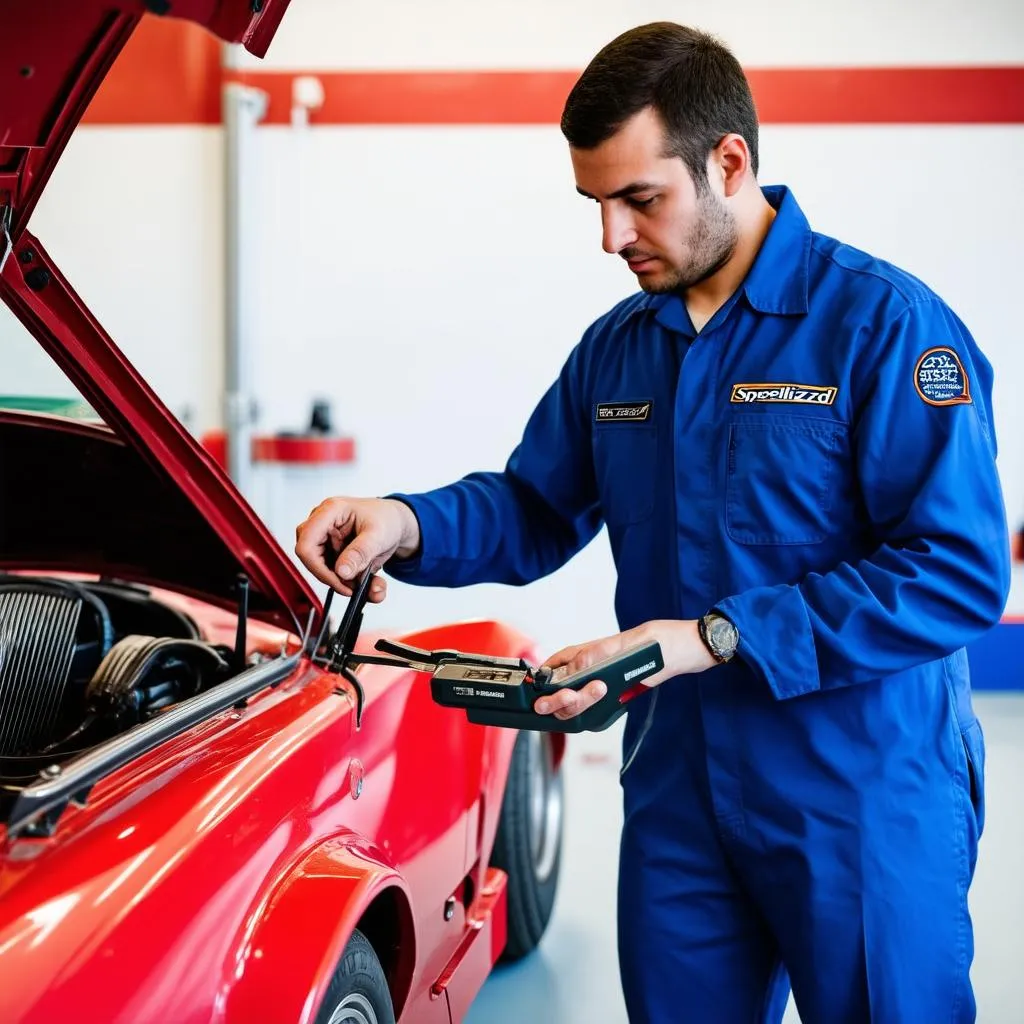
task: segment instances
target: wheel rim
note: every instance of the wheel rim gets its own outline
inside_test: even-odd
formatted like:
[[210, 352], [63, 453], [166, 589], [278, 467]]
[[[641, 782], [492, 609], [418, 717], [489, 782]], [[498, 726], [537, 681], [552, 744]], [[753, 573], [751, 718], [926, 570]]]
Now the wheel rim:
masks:
[[331, 1014], [328, 1024], [378, 1024], [378, 1017], [370, 1001], [364, 996], [358, 993], [349, 993], [338, 1005]]
[[541, 882], [547, 881], [554, 867], [560, 846], [563, 806], [561, 777], [555, 766], [553, 743], [548, 735], [537, 732], [527, 732], [529, 747], [530, 772], [530, 822], [531, 850], [536, 878]]

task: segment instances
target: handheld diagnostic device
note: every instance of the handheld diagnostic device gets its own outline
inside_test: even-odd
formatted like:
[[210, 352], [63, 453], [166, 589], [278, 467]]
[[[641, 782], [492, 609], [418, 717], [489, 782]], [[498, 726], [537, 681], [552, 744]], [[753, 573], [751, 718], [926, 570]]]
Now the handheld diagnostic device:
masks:
[[[354, 653], [372, 573], [367, 570], [355, 586], [334, 639], [327, 645], [326, 667], [344, 676], [358, 691], [357, 723], [361, 715], [362, 689], [350, 666], [361, 664], [377, 664], [429, 673], [432, 697], [438, 705], [463, 710], [471, 723], [536, 731], [580, 732], [605, 730], [625, 712], [628, 700], [643, 690], [645, 680], [665, 668], [659, 643], [655, 642], [638, 645], [573, 674], [546, 667], [535, 667], [522, 659], [505, 658], [447, 649], [430, 651], [383, 638], [374, 645], [380, 655]], [[533, 707], [537, 700], [567, 687], [578, 690], [596, 678], [602, 680], [608, 689], [604, 697], [580, 715], [564, 720], [550, 714], [538, 714]], [[334, 591], [328, 593], [324, 608], [324, 631]]]

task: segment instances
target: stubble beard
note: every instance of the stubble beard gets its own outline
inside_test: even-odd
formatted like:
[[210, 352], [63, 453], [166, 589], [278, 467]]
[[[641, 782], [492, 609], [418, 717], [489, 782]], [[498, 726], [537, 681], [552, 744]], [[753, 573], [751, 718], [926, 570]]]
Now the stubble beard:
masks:
[[684, 251], [688, 254], [683, 265], [670, 266], [659, 277], [645, 280], [640, 276], [639, 283], [644, 291], [651, 294], [681, 293], [711, 277], [727, 263], [735, 251], [739, 239], [734, 215], [705, 185], [698, 197], [698, 216], [685, 240]]

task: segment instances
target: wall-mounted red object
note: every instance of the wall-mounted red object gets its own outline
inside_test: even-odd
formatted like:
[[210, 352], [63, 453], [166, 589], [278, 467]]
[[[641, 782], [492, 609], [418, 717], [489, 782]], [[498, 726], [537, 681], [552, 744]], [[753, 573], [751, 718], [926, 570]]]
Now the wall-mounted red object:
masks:
[[[304, 436], [268, 435], [253, 437], [252, 442], [252, 461], [260, 463], [284, 463], [296, 465], [303, 464], [349, 463], [355, 461], [355, 439], [350, 437], [303, 435]], [[221, 468], [227, 470], [227, 440], [224, 430], [216, 430], [205, 433], [199, 441]]]
[[298, 464], [347, 463], [355, 460], [355, 439], [350, 437], [306, 435], [272, 435], [254, 437], [252, 443], [252, 458], [254, 462], [268, 462]]
[[202, 435], [200, 439], [201, 446], [212, 456], [214, 460], [223, 470], [227, 471], [227, 450], [226, 433], [222, 430], [213, 430]]

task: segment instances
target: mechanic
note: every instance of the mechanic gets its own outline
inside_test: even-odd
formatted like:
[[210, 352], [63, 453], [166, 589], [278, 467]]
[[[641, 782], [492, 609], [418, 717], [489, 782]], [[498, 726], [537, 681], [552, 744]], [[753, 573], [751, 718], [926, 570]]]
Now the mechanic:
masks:
[[[1009, 587], [1009, 539], [995, 461], [990, 364], [949, 307], [915, 277], [811, 229], [791, 190], [758, 185], [758, 121], [748, 84], [735, 57], [714, 39], [684, 26], [660, 22], [626, 32], [597, 54], [567, 99], [562, 120], [579, 191], [600, 209], [604, 249], [627, 260], [641, 289], [591, 325], [538, 405], [503, 472], [481, 472], [426, 494], [324, 501], [297, 530], [296, 553], [313, 574], [342, 593], [369, 563], [411, 583], [452, 587], [491, 581], [526, 584], [560, 567], [607, 525], [617, 570], [616, 611], [622, 634], [561, 651], [547, 662], [577, 669], [643, 638], [661, 642], [667, 667], [630, 706], [624, 732], [618, 941], [622, 983], [631, 1022], [710, 1024], [781, 1019], [791, 984], [803, 1023], [971, 1021], [977, 1015], [969, 974], [974, 945], [967, 900], [984, 819], [982, 731], [971, 705], [966, 645], [998, 622]], [[569, 717], [601, 698], [603, 685], [539, 701], [537, 712]], [[382, 600], [387, 584], [378, 577], [370, 600]]]

